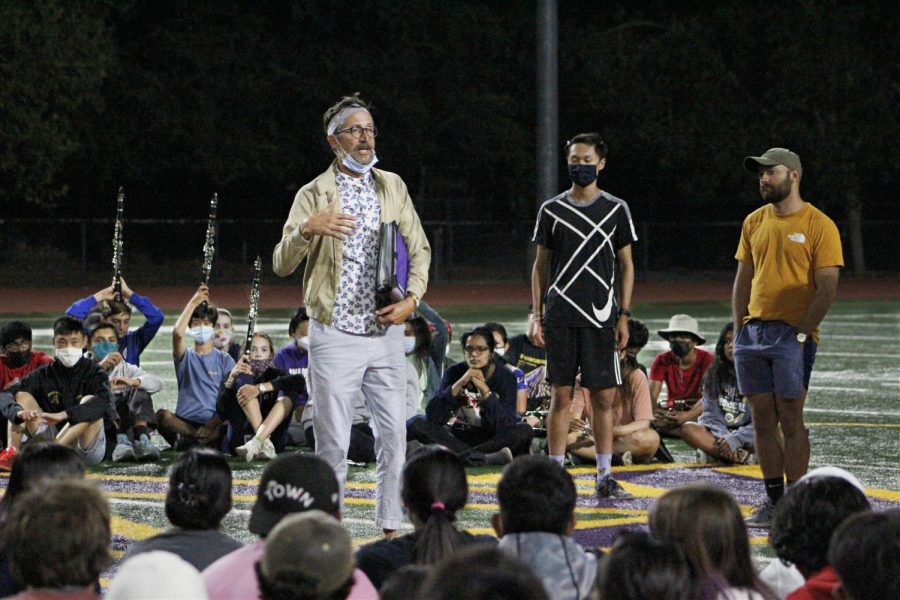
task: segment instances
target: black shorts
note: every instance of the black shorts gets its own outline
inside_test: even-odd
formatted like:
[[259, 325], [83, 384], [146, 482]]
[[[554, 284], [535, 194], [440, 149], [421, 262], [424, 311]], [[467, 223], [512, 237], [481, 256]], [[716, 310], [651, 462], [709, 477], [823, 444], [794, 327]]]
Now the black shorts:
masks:
[[591, 327], [574, 327], [545, 325], [543, 329], [547, 356], [547, 380], [552, 384], [559, 386], [574, 386], [577, 373], [581, 373], [580, 383], [582, 387], [599, 389], [615, 387], [621, 384], [621, 376], [614, 329], [609, 328], [599, 329]]

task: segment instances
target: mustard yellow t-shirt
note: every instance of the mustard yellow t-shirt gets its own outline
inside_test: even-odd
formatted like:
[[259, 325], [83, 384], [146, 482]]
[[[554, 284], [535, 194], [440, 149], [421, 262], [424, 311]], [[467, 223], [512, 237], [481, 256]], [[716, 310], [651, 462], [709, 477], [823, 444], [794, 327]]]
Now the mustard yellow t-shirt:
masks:
[[794, 326], [799, 326], [815, 294], [814, 270], [827, 267], [844, 267], [839, 230], [830, 218], [812, 205], [808, 203], [798, 211], [788, 216], [778, 216], [770, 203], [753, 212], [744, 220], [740, 242], [735, 258], [754, 267], [748, 315], [745, 319], [782, 320]]

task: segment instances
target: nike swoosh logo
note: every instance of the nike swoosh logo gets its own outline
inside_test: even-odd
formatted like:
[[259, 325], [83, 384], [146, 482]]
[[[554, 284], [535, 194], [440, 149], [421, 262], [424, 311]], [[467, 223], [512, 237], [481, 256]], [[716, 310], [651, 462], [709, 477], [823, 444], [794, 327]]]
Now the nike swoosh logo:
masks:
[[594, 315], [601, 323], [606, 321], [610, 318], [612, 310], [613, 304], [613, 293], [611, 289], [608, 295], [608, 299], [606, 304], [602, 310], [598, 310], [597, 307], [592, 304], [592, 308]]

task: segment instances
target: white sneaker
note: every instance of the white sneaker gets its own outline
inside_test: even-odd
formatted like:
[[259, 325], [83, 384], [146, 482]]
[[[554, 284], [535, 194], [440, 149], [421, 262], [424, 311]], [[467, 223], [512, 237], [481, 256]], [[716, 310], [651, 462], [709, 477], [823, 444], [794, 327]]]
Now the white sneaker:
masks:
[[275, 459], [277, 455], [276, 450], [270, 438], [266, 438], [262, 445], [260, 454], [260, 458], [264, 460], [271, 460]]
[[256, 457], [257, 455], [261, 453], [263, 444], [254, 437], [243, 445], [236, 448], [237, 454], [248, 462], [252, 462]]
[[632, 451], [627, 451], [622, 454], [622, 461], [624, 466], [631, 466], [633, 463], [633, 456], [631, 452]]

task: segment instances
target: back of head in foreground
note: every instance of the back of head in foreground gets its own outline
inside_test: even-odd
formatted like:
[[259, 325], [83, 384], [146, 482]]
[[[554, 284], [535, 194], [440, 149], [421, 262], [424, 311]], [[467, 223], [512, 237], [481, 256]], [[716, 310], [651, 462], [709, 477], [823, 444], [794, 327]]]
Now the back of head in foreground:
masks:
[[527, 565], [503, 552], [495, 546], [484, 544], [473, 544], [460, 550], [437, 564], [425, 583], [420, 597], [427, 600], [549, 600], [549, 596], [542, 583], [531, 571]]
[[232, 473], [227, 461], [221, 453], [209, 448], [194, 447], [189, 449], [177, 458], [170, 470], [169, 485], [165, 505], [166, 516], [172, 524], [183, 529], [204, 530], [216, 529], [232, 507]]
[[600, 600], [681, 600], [698, 597], [698, 591], [692, 577], [691, 567], [680, 548], [676, 544], [654, 540], [650, 535], [642, 531], [626, 531], [619, 535], [606, 559], [602, 562], [598, 579]]
[[802, 479], [792, 486], [776, 506], [769, 538], [770, 543], [780, 559], [793, 564], [806, 578], [828, 565], [828, 547], [832, 534], [845, 519], [858, 512], [869, 510], [870, 505], [864, 493], [847, 480], [837, 477], [813, 477]]
[[403, 469], [401, 498], [415, 526], [421, 528], [414, 552], [414, 563], [419, 564], [432, 564], [453, 552], [465, 542], [462, 535], [455, 527], [456, 513], [466, 506], [468, 489], [464, 463], [457, 455], [442, 446], [430, 445], [420, 449], [407, 462]]
[[651, 535], [659, 540], [679, 545], [691, 564], [694, 571], [704, 584], [720, 590], [730, 587], [752, 589], [762, 593], [769, 593], [757, 576], [752, 563], [748, 535], [739, 507], [735, 501], [725, 490], [707, 483], [695, 483], [676, 488], [663, 495], [651, 507], [649, 521]]
[[900, 600], [900, 532], [900, 508], [883, 511], [867, 511], [858, 513], [846, 519], [836, 530], [832, 536], [828, 552], [828, 560], [841, 579], [837, 597], [846, 600]]
[[500, 510], [500, 527], [504, 535], [519, 533], [542, 532], [563, 535], [570, 533], [574, 525], [574, 513], [577, 495], [574, 482], [570, 474], [557, 463], [542, 456], [520, 456], [505, 468], [497, 488], [497, 493]]
[[338, 481], [333, 470], [320, 458], [306, 454], [282, 454], [269, 463], [261, 476], [256, 501], [252, 509], [248, 525], [249, 531], [265, 538], [274, 527], [287, 515], [312, 510], [320, 510], [340, 520]]
[[4, 530], [12, 575], [19, 584], [29, 588], [93, 588], [98, 582], [100, 574], [112, 561], [110, 550], [111, 531], [109, 506], [99, 487], [88, 481], [68, 478], [57, 481], [45, 481], [23, 494], [11, 509]]
[[47, 480], [55, 480], [65, 477], [83, 478], [85, 471], [85, 465], [75, 450], [71, 447], [53, 442], [32, 442], [24, 446], [14, 462], [6, 490], [0, 502], [0, 520], [5, 520], [9, 510], [21, 495], [41, 482]]
[[105, 595], [106, 600], [204, 600], [208, 597], [205, 585], [199, 571], [193, 566], [173, 553], [161, 551], [151, 551], [131, 557], [120, 566]]
[[266, 540], [265, 554], [254, 566], [262, 600], [343, 600], [348, 597], [355, 583], [353, 574], [355, 566], [351, 536], [334, 517], [317, 509], [284, 517], [272, 530]]

